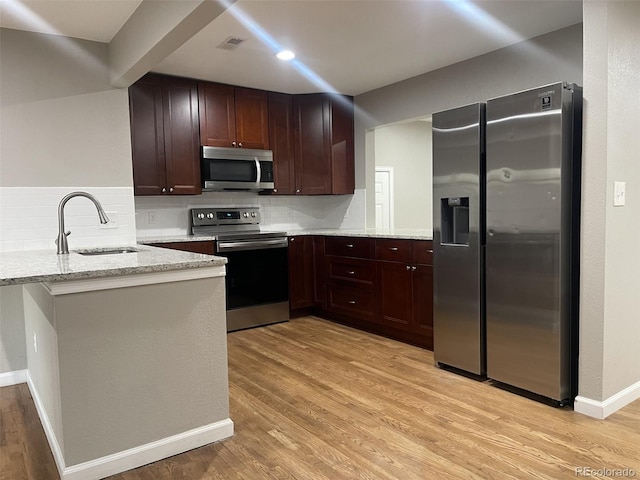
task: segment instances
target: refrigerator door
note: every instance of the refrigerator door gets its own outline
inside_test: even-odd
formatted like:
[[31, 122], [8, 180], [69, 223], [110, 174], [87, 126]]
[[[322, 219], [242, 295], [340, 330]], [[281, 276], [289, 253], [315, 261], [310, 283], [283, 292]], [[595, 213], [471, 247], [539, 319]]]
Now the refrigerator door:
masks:
[[484, 374], [484, 329], [482, 303], [482, 249], [484, 233], [483, 212], [484, 180], [483, 152], [484, 148], [484, 104], [473, 104], [433, 115], [433, 156], [434, 294], [434, 356], [436, 362], [479, 375]]
[[576, 254], [572, 249], [573, 206], [578, 204], [572, 200], [573, 180], [571, 135], [572, 131], [572, 92], [563, 82], [504, 97], [488, 100], [486, 110], [487, 189], [486, 246], [486, 313], [487, 377], [559, 401], [570, 397], [571, 256]]

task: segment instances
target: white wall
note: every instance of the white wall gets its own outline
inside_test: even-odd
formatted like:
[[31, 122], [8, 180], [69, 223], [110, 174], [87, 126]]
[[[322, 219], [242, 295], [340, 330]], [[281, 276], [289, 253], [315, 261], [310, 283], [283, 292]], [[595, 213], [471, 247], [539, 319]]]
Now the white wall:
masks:
[[[356, 115], [355, 129], [356, 187], [374, 186], [375, 166], [372, 152], [365, 149], [365, 133], [372, 128], [410, 119], [423, 118], [436, 112], [506, 94], [563, 80], [582, 84], [582, 25], [578, 24], [425, 74], [372, 91], [355, 97]], [[374, 226], [375, 220], [373, 188], [367, 188], [367, 226]]]
[[[631, 1], [611, 2], [590, 1], [584, 3], [584, 27], [585, 49], [584, 72], [585, 122], [582, 221], [580, 374], [578, 395], [597, 402], [605, 402], [614, 395], [629, 387], [633, 389], [627, 399], [640, 398], [640, 258], [637, 253], [640, 234], [640, 161], [640, 97], [638, 90], [640, 79], [640, 3]], [[627, 190], [626, 206], [613, 207], [613, 185], [615, 181], [625, 181]]]
[[2, 141], [0, 145], [0, 187], [94, 186], [99, 187], [132, 187], [132, 173], [127, 90], [110, 88], [107, 66], [107, 44], [0, 28], [0, 97]]
[[394, 168], [394, 228], [411, 228], [432, 229], [432, 166], [431, 123], [424, 121], [415, 121], [377, 128], [374, 132], [375, 142], [375, 166], [389, 166]]

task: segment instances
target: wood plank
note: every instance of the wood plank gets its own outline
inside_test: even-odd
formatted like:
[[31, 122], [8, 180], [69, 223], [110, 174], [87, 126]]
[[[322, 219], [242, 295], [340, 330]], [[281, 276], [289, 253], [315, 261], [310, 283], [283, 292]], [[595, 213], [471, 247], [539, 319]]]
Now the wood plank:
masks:
[[[305, 317], [282, 324], [230, 333], [228, 339], [231, 418], [235, 421], [235, 437], [112, 477], [121, 480], [196, 479], [253, 479], [331, 480], [338, 479], [384, 480], [438, 478], [469, 479], [576, 478], [576, 467], [632, 469], [640, 476], [640, 401], [635, 402], [601, 422], [575, 413], [569, 408], [553, 408], [492, 386], [490, 381], [481, 382], [434, 367], [432, 352], [313, 317]], [[0, 479], [56, 479], [55, 467], [26, 385], [0, 388]]]

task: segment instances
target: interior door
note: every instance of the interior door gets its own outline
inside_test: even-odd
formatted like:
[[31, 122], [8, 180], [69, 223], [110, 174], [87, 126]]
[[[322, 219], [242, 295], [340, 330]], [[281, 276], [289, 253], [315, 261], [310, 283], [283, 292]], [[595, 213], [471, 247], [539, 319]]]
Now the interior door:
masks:
[[394, 227], [393, 212], [393, 167], [376, 167], [375, 176], [375, 201], [376, 227], [388, 229]]

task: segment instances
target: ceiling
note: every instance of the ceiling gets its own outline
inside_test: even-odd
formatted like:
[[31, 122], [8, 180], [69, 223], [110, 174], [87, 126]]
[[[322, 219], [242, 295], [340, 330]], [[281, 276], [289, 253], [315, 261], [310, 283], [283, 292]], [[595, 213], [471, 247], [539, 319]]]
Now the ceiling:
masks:
[[[510, 45], [582, 21], [582, 0], [412, 0], [238, 0], [234, 5], [154, 67], [153, 71], [244, 86], [291, 93], [335, 90], [345, 94], [356, 95]], [[42, 0], [36, 1], [0, 0], [0, 26], [10, 28], [58, 34], [103, 42], [109, 42], [143, 0]], [[231, 35], [247, 40], [233, 51], [215, 48]], [[287, 63], [273, 57], [279, 46], [296, 52], [296, 59]]]

